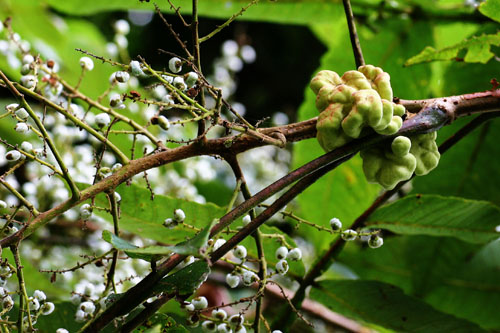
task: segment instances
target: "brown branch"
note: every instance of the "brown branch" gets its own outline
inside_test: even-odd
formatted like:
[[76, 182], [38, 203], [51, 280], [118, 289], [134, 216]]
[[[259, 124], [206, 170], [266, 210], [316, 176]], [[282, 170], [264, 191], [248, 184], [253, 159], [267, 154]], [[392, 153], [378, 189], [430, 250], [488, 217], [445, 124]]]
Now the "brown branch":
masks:
[[347, 22], [348, 24], [350, 38], [356, 64], [356, 68], [365, 65], [365, 63], [362, 52], [361, 47], [356, 29], [354, 18], [351, 5], [349, 0], [343, 0], [343, 4]]

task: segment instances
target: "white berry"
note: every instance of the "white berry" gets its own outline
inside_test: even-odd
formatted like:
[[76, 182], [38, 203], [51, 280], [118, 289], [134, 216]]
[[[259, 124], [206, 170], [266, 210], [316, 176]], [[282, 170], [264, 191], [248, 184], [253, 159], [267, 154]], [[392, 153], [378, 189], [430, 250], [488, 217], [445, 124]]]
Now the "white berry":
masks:
[[230, 326], [233, 327], [237, 327], [242, 325], [244, 321], [244, 320], [243, 316], [239, 315], [240, 314], [236, 314], [229, 317], [228, 321]]
[[341, 221], [337, 218], [332, 218], [330, 221], [330, 227], [331, 227], [333, 231], [338, 231], [342, 229], [342, 225]]
[[22, 122], [18, 122], [15, 127], [15, 131], [22, 134], [27, 133], [29, 131], [29, 127], [26, 123]]
[[130, 78], [129, 72], [119, 71], [115, 73], [115, 80], [121, 83], [127, 83]]
[[128, 22], [126, 20], [120, 19], [114, 23], [114, 28], [116, 33], [118, 34], [125, 35], [129, 33], [130, 31], [130, 26]]
[[288, 249], [284, 246], [281, 246], [276, 250], [275, 255], [278, 260], [284, 259], [286, 258], [288, 253]]
[[[170, 128], [170, 123], [167, 117], [166, 117], [162, 115], [158, 117], [158, 124], [160, 127], [161, 128], [166, 131]], [[168, 96], [167, 94], [166, 96]]]
[[139, 61], [132, 60], [130, 63], [130, 68], [132, 75], [137, 76], [141, 76], [145, 75], [143, 71], [139, 62]]
[[94, 64], [92, 59], [88, 57], [81, 57], [79, 62], [82, 69], [89, 71], [92, 71], [94, 67]]
[[356, 239], [358, 235], [359, 234], [355, 231], [351, 229], [346, 229], [341, 235], [342, 239], [346, 241], [352, 241]]
[[246, 286], [250, 286], [255, 282], [259, 281], [259, 278], [254, 272], [250, 271], [245, 271], [243, 274], [243, 284]]
[[22, 75], [20, 80], [22, 85], [27, 88], [30, 89], [34, 88], [37, 84], [38, 80], [36, 76], [32, 75], [24, 75], [23, 77]]
[[190, 312], [194, 311], [195, 309], [195, 308], [194, 304], [190, 303], [189, 303], [185, 305], [185, 309]]
[[219, 240], [218, 238], [213, 247], [214, 252], [215, 251], [220, 248], [220, 247], [226, 243], [226, 240], [225, 240], [221, 238]]
[[217, 325], [217, 331], [221, 333], [231, 333], [232, 331], [232, 330], [229, 326], [228, 324], [224, 323]]
[[222, 321], [223, 320], [227, 318], [227, 312], [225, 310], [221, 309], [214, 309], [212, 312], [212, 317], [216, 318], [217, 319]]
[[109, 125], [110, 121], [111, 121], [110, 116], [106, 113], [101, 113], [95, 116], [95, 122], [98, 127], [102, 128]]
[[178, 223], [171, 218], [167, 218], [166, 220], [165, 218], [163, 225], [168, 228], [170, 229], [174, 228], [177, 224]]
[[19, 160], [21, 158], [21, 154], [20, 152], [16, 150], [12, 150], [12, 151], [7, 152], [5, 156], [6, 159], [11, 162]]
[[83, 311], [88, 314], [92, 314], [95, 310], [95, 306], [93, 302], [87, 301], [86, 302], [82, 302], [79, 307], [79, 309]]
[[201, 297], [197, 297], [192, 300], [191, 303], [194, 305], [195, 309], [200, 310], [205, 308], [208, 306], [208, 302], [206, 298], [203, 296], [199, 296]]
[[15, 111], [16, 116], [24, 120], [28, 119], [29, 115], [29, 114], [24, 108], [20, 108]]
[[300, 249], [299, 248], [295, 248], [291, 250], [290, 250], [287, 255], [287, 259], [294, 261], [296, 261], [301, 260], [302, 256], [302, 253]]
[[216, 332], [217, 330], [217, 325], [212, 321], [209, 320], [202, 322], [202, 330], [205, 332]]
[[54, 311], [55, 307], [54, 303], [50, 302], [45, 302], [41, 307], [41, 311], [43, 315], [49, 315]]
[[178, 89], [182, 91], [186, 90], [187, 88], [187, 86], [182, 77], [176, 77], [173, 82], [173, 85]]
[[181, 71], [182, 69], [182, 62], [179, 58], [175, 57], [174, 57], [169, 60], [169, 68], [173, 73], [177, 73]]
[[281, 275], [285, 275], [287, 273], [289, 266], [287, 261], [283, 259], [279, 261], [278, 262], [275, 267], [276, 267], [277, 272]]
[[31, 152], [33, 149], [33, 147], [31, 143], [26, 141], [25, 141], [23, 142], [22, 142], [20, 146], [21, 150], [25, 151], [26, 152]]
[[372, 235], [369, 240], [368, 243], [369, 247], [372, 248], [378, 248], [382, 246], [384, 242], [382, 237], [381, 237], [377, 235]]
[[244, 226], [245, 225], [246, 225], [250, 223], [251, 222], [251, 218], [250, 215], [245, 215], [242, 220]]
[[179, 223], [184, 221], [186, 216], [183, 210], [181, 209], [176, 209], [174, 212], [174, 220]]
[[226, 282], [230, 288], [235, 288], [239, 285], [240, 279], [241, 278], [237, 275], [235, 275], [230, 273], [226, 275]]
[[247, 254], [247, 251], [245, 247], [241, 245], [238, 245], [233, 251], [234, 256], [240, 259], [242, 259], [246, 258]]
[[190, 72], [186, 74], [186, 77], [185, 82], [189, 88], [193, 87], [197, 82], [199, 78], [197, 73], [193, 72]]

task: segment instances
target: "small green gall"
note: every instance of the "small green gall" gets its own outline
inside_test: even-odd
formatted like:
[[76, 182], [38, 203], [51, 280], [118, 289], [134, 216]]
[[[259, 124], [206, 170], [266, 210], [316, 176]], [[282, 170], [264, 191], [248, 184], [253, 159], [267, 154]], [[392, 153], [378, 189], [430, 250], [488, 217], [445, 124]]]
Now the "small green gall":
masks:
[[411, 146], [411, 140], [408, 138], [404, 136], [398, 136], [392, 141], [391, 145], [391, 149], [394, 155], [398, 157], [402, 157], [408, 154], [410, 150]]
[[437, 132], [430, 132], [432, 133], [416, 135], [411, 137], [412, 147], [411, 145], [410, 153], [414, 155], [416, 159], [416, 165], [415, 174], [418, 176], [426, 175], [436, 167], [439, 163], [440, 155], [437, 144], [436, 145]]

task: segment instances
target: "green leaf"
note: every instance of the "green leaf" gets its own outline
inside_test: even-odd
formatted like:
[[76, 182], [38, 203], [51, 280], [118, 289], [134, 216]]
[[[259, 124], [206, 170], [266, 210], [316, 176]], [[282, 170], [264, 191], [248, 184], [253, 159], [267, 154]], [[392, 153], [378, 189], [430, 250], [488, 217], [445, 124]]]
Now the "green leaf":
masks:
[[[247, 9], [239, 19], [282, 23], [307, 24], [311, 22], [312, 18], [317, 22], [326, 22], [330, 21], [332, 16], [343, 9], [340, 3], [312, 2], [304, 2], [295, 0], [284, 2], [278, 1], [274, 2], [268, 1], [262, 1], [255, 5]], [[75, 15], [88, 15], [98, 13], [105, 11], [138, 9], [145, 10], [154, 10], [153, 4], [143, 3], [136, 0], [118, 0], [96, 1], [89, 2], [82, 0], [65, 1], [51, 0], [46, 0], [49, 5], [59, 11]], [[201, 16], [223, 19], [227, 19], [249, 4], [250, 0], [235, 0], [230, 2], [217, 0], [206, 0], [198, 2], [198, 11]], [[191, 4], [180, 4], [180, 11], [184, 14], [191, 14]], [[163, 12], [172, 14], [174, 13], [170, 6], [163, 4], [159, 4]]]
[[338, 258], [340, 263], [346, 265], [361, 279], [371, 279], [395, 285], [403, 289], [406, 293], [423, 299], [437, 309], [474, 322], [485, 328], [492, 329], [500, 329], [500, 318], [496, 315], [500, 300], [500, 289], [497, 284], [500, 261], [500, 241], [494, 241], [482, 246], [465, 242], [452, 238], [421, 236], [385, 237], [384, 246], [376, 250], [355, 245], [347, 246]]
[[75, 322], [75, 314], [77, 309], [77, 305], [75, 305], [70, 302], [53, 302], [55, 306], [54, 312], [47, 316], [43, 315], [39, 316], [35, 327], [41, 332], [56, 332], [57, 329], [61, 328], [65, 328], [70, 332], [74, 332], [78, 331], [83, 324]]
[[186, 328], [179, 324], [171, 317], [163, 313], [156, 313], [148, 320], [148, 324], [149, 328], [142, 326], [138, 328], [133, 332], [148, 333], [185, 333], [190, 332]]
[[164, 278], [157, 284], [151, 294], [157, 294], [161, 292], [169, 294], [175, 294], [181, 296], [186, 296], [191, 294], [203, 283], [210, 272], [209, 264], [203, 260], [199, 260]]
[[434, 195], [417, 195], [406, 197], [379, 209], [370, 217], [366, 224], [367, 227], [386, 229], [399, 234], [441, 236], [454, 237], [472, 243], [485, 243], [499, 237], [499, 233], [495, 229], [500, 220], [500, 208], [488, 202], [468, 200], [460, 198], [445, 197]]
[[438, 309], [475, 322], [485, 328], [498, 331], [500, 328], [500, 317], [497, 315], [500, 304], [500, 288], [498, 284], [498, 274], [500, 267], [500, 241], [497, 240], [484, 246], [475, 256], [468, 260], [452, 275], [445, 279], [443, 285], [435, 288], [426, 295], [425, 300]]
[[459, 51], [466, 49], [468, 50], [464, 58], [465, 62], [487, 63], [495, 54], [490, 51], [491, 46], [500, 46], [500, 31], [496, 34], [483, 34], [479, 36], [475, 36], [448, 47], [438, 50], [437, 50], [430, 46], [428, 46], [421, 52], [417, 55], [412, 57], [405, 62], [405, 66], [409, 66], [422, 63], [440, 60], [452, 60], [458, 57]]
[[484, 15], [498, 22], [500, 22], [500, 0], [486, 0], [485, 2], [481, 3], [479, 7], [479, 11]]
[[429, 305], [413, 297], [407, 295], [400, 289], [391, 285], [374, 281], [350, 280], [339, 280], [337, 281], [321, 281], [318, 287], [313, 287], [310, 294], [311, 298], [322, 303], [332, 310], [353, 318], [385, 327], [400, 332], [486, 332], [474, 323], [437, 311]]
[[[162, 195], [155, 195], [155, 200], [150, 200], [150, 192], [145, 188], [135, 185], [130, 185], [122, 184], [115, 190], [120, 194], [122, 199], [120, 203], [121, 214], [120, 217], [120, 228], [131, 233], [163, 243], [175, 244], [183, 241], [188, 237], [193, 237], [196, 231], [180, 226], [172, 229], [168, 229], [162, 225], [165, 219], [173, 216], [174, 210], [180, 208], [185, 212], [186, 216], [185, 223], [199, 228], [204, 228], [208, 225], [215, 219], [224, 215], [225, 210], [213, 204], [201, 204], [185, 200]], [[104, 195], [97, 196], [96, 204], [103, 207], [107, 207], [109, 205]], [[106, 212], [95, 210], [94, 213], [111, 222], [112, 222], [110, 215]]]
[[202, 249], [206, 247], [209, 237], [211, 228], [220, 220], [215, 219], [201, 231], [192, 238], [186, 241], [177, 244], [173, 246], [168, 247], [170, 250], [179, 254], [188, 255], [192, 255], [199, 256]]
[[102, 239], [111, 244], [116, 249], [123, 251], [132, 258], [141, 259], [148, 261], [155, 259], [156, 261], [154, 254], [158, 254], [157, 252], [153, 253], [140, 251], [140, 250], [144, 250], [132, 244], [110, 232], [105, 229], [102, 233]]

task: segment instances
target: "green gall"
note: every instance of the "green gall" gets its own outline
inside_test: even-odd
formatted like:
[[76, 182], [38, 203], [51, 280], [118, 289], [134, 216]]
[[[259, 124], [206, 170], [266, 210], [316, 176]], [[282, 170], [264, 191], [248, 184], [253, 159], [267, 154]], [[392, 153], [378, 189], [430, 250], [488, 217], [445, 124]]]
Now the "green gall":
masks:
[[363, 170], [366, 177], [369, 182], [377, 183], [384, 187], [387, 190], [393, 189], [399, 182], [410, 179], [416, 167], [417, 162], [415, 157], [410, 153], [403, 156], [398, 156], [393, 153], [392, 146], [389, 148], [382, 145], [363, 150], [360, 154], [363, 160]]
[[316, 126], [317, 130], [317, 139], [321, 146], [326, 151], [330, 151], [345, 144], [353, 139], [346, 135], [342, 129], [341, 124], [342, 121], [345, 116], [344, 108], [342, 104], [336, 103], [330, 105], [319, 115]]
[[410, 153], [414, 155], [416, 159], [417, 165], [416, 164], [415, 174], [419, 176], [428, 174], [432, 170], [437, 166], [439, 162], [440, 156], [437, 145], [435, 141], [437, 137], [437, 132], [433, 132], [431, 133], [418, 135], [411, 137], [412, 144], [411, 145]]
[[351, 70], [344, 73], [342, 77], [342, 79], [346, 84], [359, 90], [366, 89], [372, 89], [372, 87], [370, 83], [362, 73], [358, 71]]
[[382, 119], [382, 115], [383, 111], [382, 102], [378, 94], [375, 90], [370, 89], [368, 90], [361, 90], [353, 94], [355, 101], [355, 103], [351, 110], [346, 116], [342, 122], [342, 128], [345, 134], [353, 138], [358, 138], [363, 128], [366, 125], [373, 127], [378, 125]]
[[319, 90], [324, 86], [328, 85], [335, 86], [341, 84], [342, 82], [338, 74], [335, 72], [328, 70], [322, 70], [311, 80], [310, 87], [314, 92], [316, 94], [318, 94]]
[[393, 141], [391, 145], [391, 149], [394, 155], [400, 157], [402, 157], [408, 154], [410, 150], [411, 146], [411, 140], [408, 138], [404, 136], [397, 136]]

